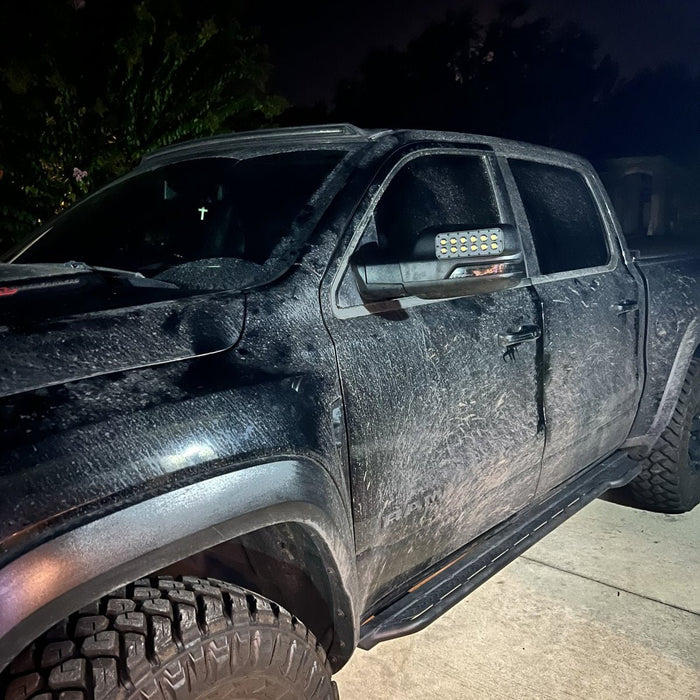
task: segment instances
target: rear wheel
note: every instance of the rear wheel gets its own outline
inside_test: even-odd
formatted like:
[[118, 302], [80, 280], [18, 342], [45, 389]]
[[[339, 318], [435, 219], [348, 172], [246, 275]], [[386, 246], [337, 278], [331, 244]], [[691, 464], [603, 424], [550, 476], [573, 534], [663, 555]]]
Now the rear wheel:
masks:
[[293, 700], [300, 699], [326, 700], [338, 697], [325, 654], [310, 631], [299, 620], [266, 598], [221, 581], [183, 577], [181, 581], [163, 577], [156, 579], [142, 579], [86, 607], [60, 623], [26, 649], [2, 676], [2, 697], [6, 700], [213, 700], [241, 698]]
[[628, 486], [628, 493], [634, 504], [646, 509], [666, 513], [681, 513], [689, 511], [700, 502], [700, 360], [694, 359], [691, 363], [679, 398], [671, 420], [647, 456], [639, 457], [643, 472]]

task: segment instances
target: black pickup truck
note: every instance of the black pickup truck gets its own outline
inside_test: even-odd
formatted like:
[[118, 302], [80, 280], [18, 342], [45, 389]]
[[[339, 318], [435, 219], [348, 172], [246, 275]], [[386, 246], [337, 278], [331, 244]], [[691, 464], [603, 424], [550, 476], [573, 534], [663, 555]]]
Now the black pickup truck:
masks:
[[587, 503], [614, 487], [639, 507], [668, 512], [689, 511], [700, 499], [700, 350], [698, 256], [691, 250], [649, 255], [629, 250], [596, 173], [579, 157], [533, 146], [471, 135], [396, 130], [366, 131], [344, 124], [227, 135], [173, 146], [147, 156], [134, 172], [99, 191], [47, 225], [0, 265], [0, 692], [6, 700], [73, 700], [337, 697], [331, 676], [357, 648], [420, 630]]

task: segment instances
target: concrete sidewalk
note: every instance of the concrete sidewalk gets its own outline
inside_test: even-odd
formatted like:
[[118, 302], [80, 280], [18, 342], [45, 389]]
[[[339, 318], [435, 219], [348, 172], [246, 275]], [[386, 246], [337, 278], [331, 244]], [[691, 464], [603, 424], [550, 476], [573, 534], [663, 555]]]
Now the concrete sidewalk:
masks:
[[671, 516], [648, 513], [598, 500], [584, 509], [421, 633], [384, 643], [369, 652], [357, 651], [347, 666], [336, 676], [342, 700], [408, 700], [486, 698], [601, 698], [700, 699], [700, 507], [685, 516]]

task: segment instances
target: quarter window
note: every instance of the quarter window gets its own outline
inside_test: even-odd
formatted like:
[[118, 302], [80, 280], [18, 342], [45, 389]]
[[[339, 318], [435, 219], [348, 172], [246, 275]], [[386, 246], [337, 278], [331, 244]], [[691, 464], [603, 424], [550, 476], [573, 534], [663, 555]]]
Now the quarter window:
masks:
[[605, 231], [598, 207], [584, 178], [577, 172], [567, 168], [541, 163], [514, 159], [509, 161], [526, 213], [533, 239], [541, 274], [545, 275], [560, 272], [605, 265], [609, 259]]

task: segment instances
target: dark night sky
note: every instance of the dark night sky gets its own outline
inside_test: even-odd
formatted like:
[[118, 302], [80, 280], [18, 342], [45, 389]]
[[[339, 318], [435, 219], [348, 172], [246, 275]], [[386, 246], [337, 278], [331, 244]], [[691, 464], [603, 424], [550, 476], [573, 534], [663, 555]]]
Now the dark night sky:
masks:
[[[300, 0], [296, 3], [262, 0], [256, 3], [256, 18], [272, 51], [272, 58], [276, 68], [274, 87], [296, 104], [309, 105], [320, 100], [331, 101], [338, 80], [352, 76], [370, 49], [391, 45], [400, 48], [434, 22], [443, 19], [447, 11], [470, 7], [477, 8], [482, 22], [489, 19], [501, 3], [488, 0], [433, 0], [429, 2], [417, 0], [355, 0], [351, 3], [317, 0]], [[683, 63], [695, 72], [700, 70], [700, 0], [532, 0], [527, 18], [548, 16], [558, 21], [573, 21], [596, 37], [600, 45], [600, 55], [609, 54], [620, 67], [623, 76], [629, 76], [641, 68], [670, 62]]]

